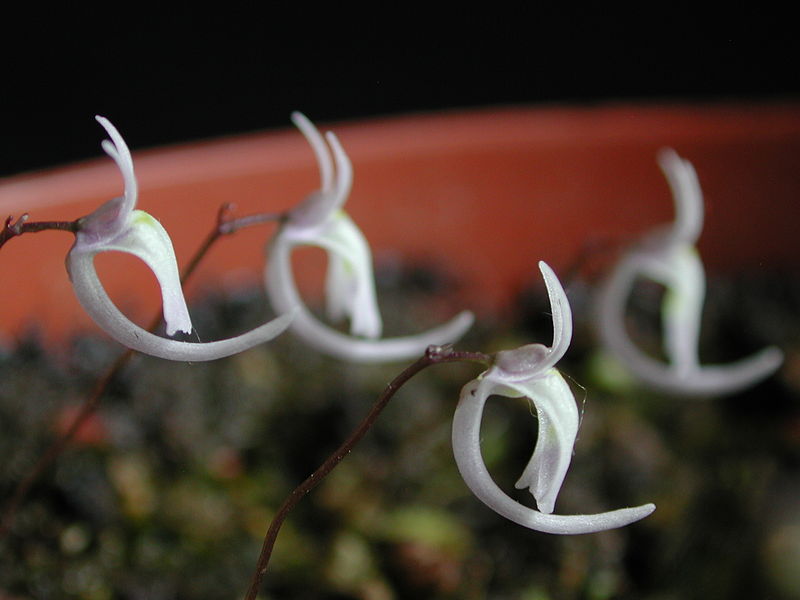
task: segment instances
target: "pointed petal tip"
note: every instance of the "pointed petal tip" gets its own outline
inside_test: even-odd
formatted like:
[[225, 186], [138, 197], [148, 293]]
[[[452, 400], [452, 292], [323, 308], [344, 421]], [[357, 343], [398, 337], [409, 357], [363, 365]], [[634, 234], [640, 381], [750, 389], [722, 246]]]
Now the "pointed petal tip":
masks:
[[670, 163], [680, 159], [680, 157], [674, 149], [670, 147], [661, 147], [657, 152], [656, 157], [659, 164], [664, 167]]
[[110, 120], [100, 115], [96, 115], [95, 118], [98, 123], [104, 128], [109, 136], [113, 139], [115, 135], [119, 136], [118, 130], [116, 128], [110, 121]]
[[657, 163], [664, 174], [669, 179], [677, 177], [686, 176], [686, 174], [690, 174], [696, 178], [696, 174], [694, 168], [691, 162], [680, 155], [671, 147], [666, 147], [661, 149], [657, 152], [656, 159]]
[[547, 262], [541, 260], [538, 262], [538, 266], [544, 280], [548, 288], [553, 281], [558, 282], [560, 287], [560, 282], [557, 276], [554, 271]]
[[565, 534], [569, 535], [595, 533], [627, 526], [643, 519], [653, 513], [656, 507], [652, 502], [641, 506], [624, 508], [598, 514], [561, 516], [557, 515], [549, 515], [557, 529], [547, 532]]
[[463, 310], [454, 317], [452, 321], [454, 329], [462, 331], [457, 336], [460, 337], [474, 324], [475, 316], [473, 312], [469, 310]]
[[621, 511], [625, 511], [631, 518], [631, 523], [645, 518], [653, 513], [656, 509], [656, 505], [653, 503], [647, 503], [642, 505], [620, 509]]
[[656, 505], [653, 503], [647, 503], [639, 506], [624, 508], [613, 512], [619, 514], [619, 524], [615, 527], [620, 527], [628, 525], [641, 520], [651, 515], [656, 509]]
[[302, 129], [301, 125], [306, 126], [311, 125], [310, 121], [303, 112], [295, 110], [290, 115], [290, 119], [295, 126]]
[[771, 365], [776, 369], [784, 362], [784, 352], [779, 348], [775, 346], [769, 346], [761, 351], [763, 361]]

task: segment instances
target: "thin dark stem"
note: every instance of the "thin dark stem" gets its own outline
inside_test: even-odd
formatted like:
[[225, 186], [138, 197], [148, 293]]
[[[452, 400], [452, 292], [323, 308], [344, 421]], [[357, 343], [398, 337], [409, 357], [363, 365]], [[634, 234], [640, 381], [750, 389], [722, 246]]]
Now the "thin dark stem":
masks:
[[356, 444], [364, 437], [388, 403], [402, 386], [413, 377], [431, 365], [452, 362], [475, 362], [488, 367], [492, 362], [492, 357], [483, 353], [467, 352], [455, 352], [449, 344], [445, 346], [430, 346], [424, 356], [408, 367], [393, 379], [380, 395], [370, 411], [342, 444], [304, 481], [289, 494], [278, 510], [267, 531], [252, 579], [245, 600], [255, 600], [260, 588], [263, 577], [266, 572], [273, 548], [282, 525], [289, 513], [301, 499], [318, 485], [351, 451]]
[[0, 523], [0, 540], [6, 535], [11, 527], [18, 508], [27, 495], [33, 485], [61, 453], [89, 417], [93, 414], [110, 383], [117, 374], [132, 356], [133, 351], [128, 349], [115, 360], [102, 378], [98, 380], [90, 395], [83, 403], [79, 412], [66, 432], [53, 442], [22, 481], [16, 487], [12, 496], [6, 503]]
[[7, 217], [0, 232], [0, 248], [10, 239], [21, 235], [25, 233], [34, 233], [49, 230], [58, 230], [76, 233], [79, 228], [78, 220], [74, 221], [52, 221], [28, 222], [29, 216], [26, 212], [15, 221], [12, 216]]
[[227, 222], [227, 215], [232, 208], [232, 204], [226, 203], [219, 208], [217, 215], [217, 221], [216, 225], [210, 232], [184, 268], [181, 273], [181, 284], [184, 285], [189, 278], [214, 244], [223, 234], [223, 227]]
[[[134, 353], [129, 349], [118, 357], [98, 381], [66, 432], [53, 442], [39, 459], [27, 476], [17, 484], [12, 495], [5, 505], [0, 520], [0, 539], [3, 539], [10, 529], [19, 506], [43, 473], [58, 457], [91, 415], [95, 412], [110, 383], [130, 360]], [[269, 221], [284, 220], [283, 215], [257, 215], [240, 219], [228, 219], [232, 205], [226, 204], [220, 207], [217, 217], [217, 223], [182, 271], [181, 276], [181, 285], [185, 284], [216, 241], [224, 235], [230, 234], [244, 227]], [[23, 233], [42, 231], [50, 229], [60, 229], [74, 232], [78, 230], [78, 221], [70, 222], [41, 222], [27, 223], [28, 215], [26, 214], [12, 224], [12, 217], [8, 218], [0, 234], [0, 248], [5, 241]], [[163, 320], [160, 313], [151, 323], [149, 330], [155, 330]]]
[[224, 221], [220, 223], [220, 234], [229, 234], [244, 228], [270, 222], [276, 222], [283, 223], [288, 217], [287, 213], [262, 213]]

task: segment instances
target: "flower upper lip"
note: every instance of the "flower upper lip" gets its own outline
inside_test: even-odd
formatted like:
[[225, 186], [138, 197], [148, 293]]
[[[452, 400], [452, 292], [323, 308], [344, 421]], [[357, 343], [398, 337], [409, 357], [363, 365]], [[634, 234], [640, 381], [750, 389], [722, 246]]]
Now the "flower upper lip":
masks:
[[[415, 336], [381, 339], [382, 321], [377, 303], [371, 252], [363, 233], [342, 209], [352, 188], [353, 168], [336, 135], [329, 131], [324, 138], [309, 120], [296, 111], [291, 118], [312, 146], [320, 171], [320, 187], [289, 213], [289, 217], [270, 241], [268, 262], [265, 273], [266, 288], [273, 305], [281, 312], [293, 306], [300, 306], [291, 329], [308, 344], [331, 355], [360, 362], [381, 362], [411, 358], [420, 354], [430, 345], [456, 341], [471, 326], [473, 318], [470, 312], [462, 312], [446, 324]], [[326, 309], [330, 320], [350, 319], [350, 335], [343, 334], [322, 323], [304, 307], [294, 281], [290, 257], [293, 248], [300, 245], [317, 246], [327, 251], [329, 263], [326, 278]]]
[[[353, 172], [352, 165], [333, 131], [325, 134], [327, 144], [311, 121], [302, 113], [296, 111], [291, 114], [291, 120], [299, 129], [311, 146], [317, 160], [320, 172], [320, 189], [312, 193], [289, 213], [289, 224], [304, 228], [309, 228], [326, 223], [336, 211], [342, 208], [346, 201], [352, 188]], [[336, 166], [334, 179], [334, 161], [328, 148], [332, 150]]]
[[107, 294], [97, 274], [94, 264], [94, 255], [106, 251], [119, 251], [133, 254], [145, 262], [155, 275], [160, 286], [167, 334], [172, 335], [179, 331], [190, 333], [193, 329], [183, 294], [173, 246], [168, 234], [161, 224], [146, 212], [135, 209], [138, 191], [131, 155], [121, 135], [107, 119], [97, 116], [97, 120], [109, 135], [111, 141], [103, 140], [102, 148], [115, 161], [123, 176], [124, 190], [123, 196], [111, 200], [80, 220], [75, 242], [67, 255], [67, 269], [78, 299], [90, 316], [110, 335], [122, 344], [139, 351], [172, 360], [200, 361], [211, 360], [236, 353], [273, 338], [287, 327], [293, 316], [291, 310], [274, 320], [238, 337], [210, 343], [190, 343], [159, 337], [137, 326], [119, 311]]
[[[552, 515], [556, 498], [569, 466], [579, 423], [577, 407], [571, 390], [554, 365], [564, 355], [571, 338], [571, 313], [566, 296], [557, 278], [548, 265], [540, 261], [539, 266], [547, 286], [553, 317], [554, 341], [550, 349], [537, 343], [497, 354], [495, 365], [463, 388], [454, 417], [452, 439], [455, 459], [464, 480], [476, 496], [496, 512], [521, 525], [544, 532], [566, 534], [588, 533], [623, 526], [649, 515], [656, 508], [651, 504], [593, 515]], [[528, 398], [536, 409], [539, 422], [539, 433], [533, 455], [515, 486], [519, 489], [529, 488], [537, 503], [538, 511], [514, 501], [497, 486], [485, 466], [480, 449], [480, 427], [485, 403], [491, 395]]]
[[539, 265], [546, 287], [550, 301], [553, 326], [553, 342], [551, 346], [547, 347], [541, 344], [530, 344], [514, 350], [498, 352], [496, 356], [495, 367], [503, 371], [503, 378], [508, 381], [522, 381], [542, 376], [548, 372], [563, 356], [571, 343], [572, 333], [572, 316], [568, 301], [561, 285], [552, 269], [541, 260]]

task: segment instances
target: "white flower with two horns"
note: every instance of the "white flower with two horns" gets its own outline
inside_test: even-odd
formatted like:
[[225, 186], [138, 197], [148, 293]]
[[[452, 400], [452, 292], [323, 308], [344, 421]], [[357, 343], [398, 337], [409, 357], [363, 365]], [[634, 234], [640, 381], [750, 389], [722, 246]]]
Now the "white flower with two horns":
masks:
[[[599, 316], [600, 333], [605, 346], [641, 381], [668, 392], [687, 396], [720, 395], [732, 393], [754, 384], [774, 372], [782, 363], [783, 353], [775, 347], [768, 347], [750, 357], [725, 365], [701, 366], [698, 353], [701, 314], [705, 295], [705, 276], [702, 262], [694, 246], [702, 230], [703, 222], [703, 198], [696, 172], [689, 161], [681, 158], [670, 148], [659, 152], [658, 160], [672, 190], [676, 211], [675, 222], [650, 232], [620, 260], [601, 292]], [[625, 326], [626, 304], [638, 277], [647, 278], [663, 285], [667, 290], [662, 305], [664, 352], [669, 362], [661, 362], [641, 351], [628, 335]]]
[[[285, 312], [298, 307], [290, 329], [310, 346], [336, 357], [358, 362], [382, 362], [408, 359], [422, 354], [429, 345], [453, 342], [462, 336], [473, 322], [472, 313], [464, 311], [445, 324], [414, 336], [379, 339], [382, 331], [382, 320], [377, 306], [370, 248], [363, 234], [342, 208], [350, 193], [353, 177], [352, 165], [335, 135], [327, 131], [326, 141], [310, 121], [299, 112], [294, 112], [291, 119], [309, 142], [316, 156], [321, 178], [321, 188], [310, 195], [290, 213], [268, 246], [268, 261], [265, 274], [267, 292], [276, 311]], [[326, 281], [326, 305], [328, 317], [333, 321], [350, 318], [350, 336], [321, 323], [303, 304], [296, 287], [291, 264], [291, 253], [294, 248], [302, 245], [319, 247], [327, 252], [329, 262]]]
[[[493, 366], [462, 389], [453, 420], [452, 437], [454, 455], [460, 472], [470, 490], [484, 503], [501, 515], [518, 524], [542, 532], [560, 534], [576, 534], [596, 532], [624, 526], [648, 516], [656, 507], [652, 504], [591, 515], [552, 515], [555, 502], [570, 463], [579, 424], [579, 415], [573, 394], [555, 365], [565, 353], [571, 340], [572, 320], [568, 301], [560, 282], [547, 264], [541, 261], [539, 265], [547, 288], [553, 320], [553, 343], [550, 349], [540, 344], [530, 344], [514, 350], [499, 352]], [[529, 488], [537, 503], [538, 511], [512, 499], [494, 482], [483, 461], [480, 446], [480, 426], [486, 400], [493, 395], [529, 399], [536, 408], [538, 420], [538, 437], [532, 457], [516, 484], [517, 489]]]
[[182, 361], [208, 361], [235, 354], [276, 337], [288, 327], [293, 316], [292, 307], [287, 307], [286, 314], [235, 338], [206, 343], [193, 343], [164, 338], [150, 333], [132, 322], [119, 311], [107, 294], [96, 272], [94, 258], [99, 252], [118, 251], [132, 254], [145, 262], [157, 278], [161, 290], [167, 335], [172, 335], [179, 331], [191, 333], [192, 325], [182, 290], [174, 250], [168, 234], [158, 221], [144, 211], [134, 210], [137, 200], [137, 184], [129, 149], [116, 129], [107, 119], [97, 116], [97, 121], [105, 128], [111, 140], [102, 142], [103, 149], [115, 161], [123, 176], [124, 194], [107, 202], [91, 214], [80, 219], [75, 241], [67, 256], [66, 266], [79, 302], [96, 323], [118, 342], [137, 351], [171, 360]]

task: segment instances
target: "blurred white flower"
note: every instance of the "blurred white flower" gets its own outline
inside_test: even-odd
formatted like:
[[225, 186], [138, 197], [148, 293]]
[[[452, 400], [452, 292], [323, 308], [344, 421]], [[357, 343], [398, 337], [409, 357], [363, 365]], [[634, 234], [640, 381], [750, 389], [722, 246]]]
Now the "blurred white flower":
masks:
[[[567, 298], [556, 276], [546, 263], [540, 261], [539, 266], [546, 284], [551, 305], [554, 334], [552, 347], [532, 343], [515, 350], [498, 352], [494, 366], [463, 387], [453, 421], [452, 440], [455, 458], [460, 472], [471, 491], [488, 506], [503, 516], [523, 526], [548, 533], [567, 534], [589, 533], [623, 526], [648, 516], [656, 507], [652, 504], [591, 515], [553, 515], [554, 505], [570, 463], [579, 424], [578, 410], [572, 392], [555, 365], [568, 349], [572, 333], [572, 318]], [[483, 461], [480, 446], [480, 426], [486, 400], [493, 395], [528, 399], [535, 407], [538, 419], [538, 437], [532, 457], [516, 484], [517, 489], [529, 488], [537, 503], [538, 511], [512, 499], [494, 482]]]
[[155, 275], [161, 289], [167, 335], [173, 335], [178, 331], [191, 334], [192, 326], [183, 294], [173, 246], [168, 234], [158, 221], [144, 211], [134, 210], [138, 193], [131, 155], [124, 141], [116, 129], [107, 119], [97, 116], [97, 120], [105, 129], [112, 141], [104, 140], [101, 147], [115, 161], [123, 176], [124, 194], [107, 202], [89, 215], [80, 219], [75, 241], [67, 256], [66, 266], [79, 302], [100, 327], [120, 343], [138, 351], [167, 359], [181, 361], [207, 361], [238, 353], [275, 337], [288, 327], [292, 314], [287, 314], [238, 337], [210, 343], [192, 343], [163, 338], [147, 331], [132, 322], [119, 311], [107, 294], [98, 277], [94, 264], [94, 255], [107, 251], [118, 251], [132, 254], [145, 262]]
[[[725, 365], [701, 366], [698, 354], [700, 323], [705, 294], [705, 276], [702, 262], [694, 246], [701, 232], [703, 223], [703, 198], [695, 170], [687, 160], [681, 159], [672, 149], [664, 149], [658, 155], [659, 164], [669, 182], [675, 202], [676, 214], [674, 223], [650, 232], [620, 260], [601, 292], [599, 307], [599, 326], [604, 345], [641, 381], [668, 392], [690, 396], [729, 394], [745, 388], [772, 374], [782, 363], [783, 353], [775, 347], [768, 347], [748, 358]], [[666, 290], [662, 306], [662, 318], [664, 337], [664, 351], [669, 363], [661, 362], [641, 351], [628, 335], [625, 324], [625, 316], [628, 299], [639, 277], [647, 278], [664, 286]]]
[[[409, 359], [419, 355], [430, 345], [453, 342], [462, 336], [473, 322], [473, 315], [465, 310], [446, 324], [414, 336], [379, 339], [382, 331], [382, 322], [375, 296], [375, 287], [370, 248], [361, 231], [342, 209], [351, 190], [353, 175], [352, 165], [333, 132], [326, 133], [327, 143], [309, 120], [297, 111], [291, 118], [311, 145], [320, 169], [321, 187], [293, 210], [269, 245], [269, 256], [265, 275], [267, 292], [276, 310], [282, 312], [299, 307], [290, 329], [308, 344], [325, 353], [349, 360], [361, 362], [380, 362]], [[328, 317], [334, 321], [346, 318], [350, 319], [350, 335], [343, 334], [318, 320], [303, 304], [295, 284], [290, 258], [293, 248], [304, 245], [319, 247], [327, 252], [329, 262], [326, 279], [326, 306]]]

